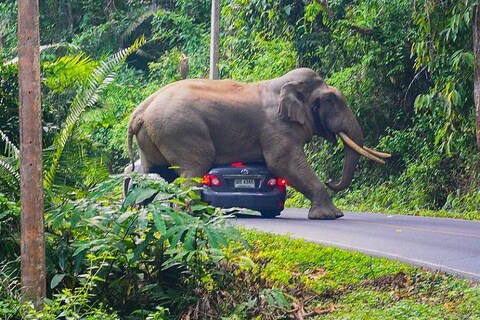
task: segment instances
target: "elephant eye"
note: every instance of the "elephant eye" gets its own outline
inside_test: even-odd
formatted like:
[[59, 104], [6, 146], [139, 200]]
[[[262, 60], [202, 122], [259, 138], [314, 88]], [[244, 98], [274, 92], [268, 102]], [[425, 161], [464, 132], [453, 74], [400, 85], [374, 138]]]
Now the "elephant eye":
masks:
[[331, 92], [328, 92], [323, 96], [322, 103], [329, 105], [335, 104], [336, 98], [335, 94]]

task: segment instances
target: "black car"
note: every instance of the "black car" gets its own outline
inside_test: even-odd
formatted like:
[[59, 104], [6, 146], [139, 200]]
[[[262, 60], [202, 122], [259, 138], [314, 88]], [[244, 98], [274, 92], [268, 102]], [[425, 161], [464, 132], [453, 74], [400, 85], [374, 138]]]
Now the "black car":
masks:
[[203, 186], [202, 199], [209, 204], [213, 206], [225, 208], [239, 207], [259, 211], [263, 217], [272, 218], [279, 215], [284, 208], [287, 180], [273, 175], [264, 164], [246, 164], [237, 162], [227, 166], [221, 166], [213, 168], [203, 177], [202, 182]]
[[[287, 182], [285, 179], [274, 176], [263, 163], [247, 164], [237, 162], [227, 166], [220, 166], [212, 168], [202, 179], [203, 188], [202, 193], [202, 200], [213, 206], [225, 208], [232, 208], [236, 207], [249, 209], [259, 211], [263, 217], [272, 218], [279, 215], [284, 208]], [[133, 185], [131, 178], [126, 178], [123, 185], [125, 197]], [[142, 172], [142, 168], [140, 160], [135, 161], [135, 172]], [[123, 172], [128, 173], [132, 172], [132, 165], [128, 165]], [[145, 204], [151, 201], [153, 198], [143, 202]]]

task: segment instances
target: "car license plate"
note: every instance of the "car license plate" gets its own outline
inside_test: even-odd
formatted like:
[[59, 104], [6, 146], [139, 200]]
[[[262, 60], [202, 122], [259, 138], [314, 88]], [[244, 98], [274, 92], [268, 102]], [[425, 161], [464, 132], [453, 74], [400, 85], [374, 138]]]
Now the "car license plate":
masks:
[[235, 179], [234, 182], [234, 188], [255, 188], [255, 180], [253, 179]]

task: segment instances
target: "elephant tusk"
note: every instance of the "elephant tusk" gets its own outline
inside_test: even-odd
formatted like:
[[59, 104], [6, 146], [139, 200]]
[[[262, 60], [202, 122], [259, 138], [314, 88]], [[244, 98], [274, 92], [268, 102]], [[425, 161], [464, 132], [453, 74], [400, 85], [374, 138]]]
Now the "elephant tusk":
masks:
[[368, 152], [364, 149], [356, 144], [352, 139], [348, 137], [348, 135], [343, 132], [337, 132], [337, 133], [344, 142], [350, 147], [358, 153], [380, 164], [385, 164], [385, 161], [372, 154]]
[[363, 146], [363, 150], [364, 149], [370, 153], [378, 157], [383, 158], [390, 158], [392, 155], [388, 153], [379, 152], [379, 151], [369, 148], [365, 146]]

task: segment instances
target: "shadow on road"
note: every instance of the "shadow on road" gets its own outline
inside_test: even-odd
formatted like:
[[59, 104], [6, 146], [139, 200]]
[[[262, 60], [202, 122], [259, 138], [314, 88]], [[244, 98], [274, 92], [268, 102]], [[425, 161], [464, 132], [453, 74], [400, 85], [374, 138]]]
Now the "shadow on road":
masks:
[[268, 218], [261, 216], [259, 212], [253, 211], [247, 211], [240, 209], [236, 210], [227, 211], [227, 214], [233, 215], [232, 216], [232, 218], [242, 219], [255, 220], [267, 220], [265, 221], [272, 220], [305, 220], [305, 218], [299, 217], [294, 217], [283, 212], [281, 215], [274, 218]]
[[237, 213], [233, 213], [233, 214], [235, 218], [248, 219], [263, 219], [267, 220], [269, 218], [265, 218], [263, 217], [259, 214], [252, 213], [248, 213], [236, 212]]
[[273, 218], [265, 218], [261, 216], [259, 212], [253, 211], [254, 210], [251, 211], [247, 209], [232, 209], [230, 210], [226, 210], [225, 213], [232, 216], [232, 218], [245, 219], [257, 219], [266, 220], [270, 220]]

